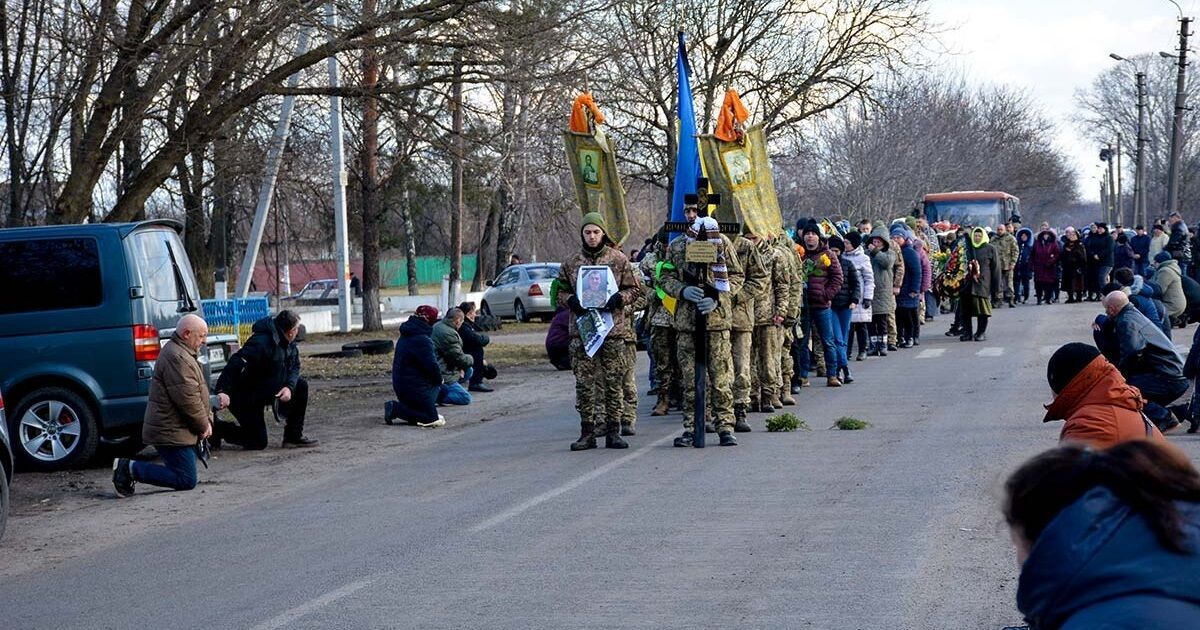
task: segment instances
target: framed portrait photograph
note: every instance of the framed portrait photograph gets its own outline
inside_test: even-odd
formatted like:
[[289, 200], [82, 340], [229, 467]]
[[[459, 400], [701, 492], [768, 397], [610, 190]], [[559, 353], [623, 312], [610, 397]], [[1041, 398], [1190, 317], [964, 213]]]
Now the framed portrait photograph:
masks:
[[731, 148], [721, 152], [722, 161], [731, 186], [735, 189], [754, 185], [754, 180], [752, 166], [749, 156], [743, 148]]
[[584, 183], [589, 186], [600, 186], [600, 178], [601, 154], [599, 150], [593, 149], [579, 149], [578, 154], [579, 172]]
[[617, 292], [616, 280], [608, 266], [584, 266], [579, 269], [577, 281], [577, 293], [581, 306], [588, 309], [603, 309], [611, 296]]

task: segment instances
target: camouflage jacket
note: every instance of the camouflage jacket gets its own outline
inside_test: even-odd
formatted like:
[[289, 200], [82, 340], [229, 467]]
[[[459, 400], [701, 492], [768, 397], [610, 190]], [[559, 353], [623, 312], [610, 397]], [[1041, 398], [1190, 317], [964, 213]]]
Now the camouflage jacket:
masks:
[[993, 238], [991, 243], [996, 251], [999, 260], [1001, 271], [1007, 271], [1013, 269], [1016, 264], [1020, 249], [1015, 237], [1011, 233], [1006, 233], [1005, 235]]
[[751, 332], [756, 324], [756, 304], [762, 301], [766, 295], [769, 284], [768, 271], [754, 244], [740, 235], [734, 241], [734, 246], [744, 274], [744, 282], [741, 290], [733, 299], [733, 310], [732, 330]]
[[775, 246], [781, 252], [787, 267], [788, 278], [787, 283], [789, 293], [787, 303], [787, 310], [783, 313], [786, 325], [791, 325], [800, 317], [802, 305], [803, 281], [803, 261], [791, 240], [784, 236]]
[[649, 301], [649, 297], [653, 292], [643, 280], [638, 265], [631, 260], [629, 263], [630, 273], [642, 284], [643, 290], [638, 298], [631, 303], [627, 303], [624, 308], [624, 315], [630, 328], [631, 332], [629, 343], [634, 343], [637, 332], [633, 327], [635, 323], [635, 316], [637, 312], [648, 308]]
[[788, 308], [788, 301], [790, 293], [790, 273], [787, 259], [784, 252], [768, 241], [760, 241], [758, 248], [760, 257], [768, 274], [767, 287], [762, 299], [755, 301], [755, 325], [768, 325], [773, 323], [773, 318], [776, 314], [786, 315]]
[[[637, 275], [631, 272], [633, 268], [625, 254], [613, 247], [605, 247], [595, 255], [582, 251], [573, 255], [561, 264], [558, 278], [560, 285], [558, 296], [559, 303], [565, 305], [571, 296], [576, 294], [576, 279], [580, 266], [603, 265], [610, 267], [616, 280], [624, 305], [634, 304], [642, 297], [644, 290], [641, 282]], [[613, 328], [607, 338], [624, 340], [633, 339], [633, 333], [623, 311], [613, 312]], [[572, 338], [579, 338], [575, 316], [569, 318], [569, 331]]]
[[[668, 247], [667, 258], [674, 268], [664, 268], [661, 283], [666, 293], [678, 299], [674, 319], [676, 330], [689, 332], [695, 330], [695, 321], [696, 309], [694, 304], [682, 298], [682, 290], [688, 286], [707, 286], [707, 281], [699, 282], [693, 280], [694, 274], [706, 274], [707, 265], [686, 263], [685, 253], [686, 247], [686, 237], [681, 235], [672, 240]], [[730, 330], [732, 322], [732, 309], [733, 299], [741, 290], [744, 280], [742, 267], [733, 244], [725, 235], [721, 235], [725, 250], [725, 261], [728, 271], [730, 291], [718, 293], [718, 305], [716, 310], [708, 315], [707, 326], [709, 331], [719, 331]]]
[[645, 284], [647, 299], [647, 309], [646, 316], [650, 325], [658, 327], [674, 327], [673, 316], [667, 311], [657, 293], [657, 285], [655, 278], [659, 258], [656, 252], [652, 251], [645, 256], [640, 263], [640, 271], [643, 278], [650, 278], [649, 282]]

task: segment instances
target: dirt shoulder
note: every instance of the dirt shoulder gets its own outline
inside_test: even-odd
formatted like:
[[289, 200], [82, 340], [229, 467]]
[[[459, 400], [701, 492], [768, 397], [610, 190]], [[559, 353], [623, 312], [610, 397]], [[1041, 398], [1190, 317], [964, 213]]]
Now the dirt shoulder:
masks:
[[[385, 356], [386, 366], [317, 372], [316, 359], [305, 359], [305, 372], [310, 381], [311, 398], [305, 433], [322, 441], [320, 446], [310, 449], [282, 450], [279, 445], [283, 429], [269, 422], [270, 446], [265, 451], [247, 452], [231, 446], [215, 452], [207, 470], [200, 468], [198, 488], [189, 492], [170, 492], [139, 485], [136, 497], [116, 500], [111, 483], [111, 470], [106, 463], [90, 469], [50, 473], [21, 473], [14, 478], [11, 512], [5, 537], [0, 542], [0, 579], [71, 561], [134, 539], [143, 533], [246, 507], [257, 502], [291, 494], [323, 480], [329, 474], [391, 458], [406, 450], [426, 448], [447, 440], [454, 440], [486, 421], [517, 421], [530, 399], [562, 399], [569, 409], [573, 400], [572, 373], [556, 371], [542, 356], [534, 361], [528, 348], [518, 347], [513, 352], [528, 362], [501, 366], [493, 393], [478, 394], [470, 406], [441, 408], [448, 424], [439, 430], [382, 424], [382, 406], [392, 395], [389, 374], [391, 355]], [[142, 456], [152, 457], [153, 449], [147, 449]]]

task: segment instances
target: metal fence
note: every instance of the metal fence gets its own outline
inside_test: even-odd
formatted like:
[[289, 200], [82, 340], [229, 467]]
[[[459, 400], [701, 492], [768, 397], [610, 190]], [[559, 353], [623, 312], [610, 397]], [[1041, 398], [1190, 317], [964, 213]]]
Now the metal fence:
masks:
[[250, 335], [253, 324], [260, 319], [269, 316], [269, 306], [268, 299], [264, 297], [252, 297], [223, 300], [210, 299], [201, 301], [204, 317], [208, 325], [210, 334], [237, 334], [240, 343], [244, 343]]

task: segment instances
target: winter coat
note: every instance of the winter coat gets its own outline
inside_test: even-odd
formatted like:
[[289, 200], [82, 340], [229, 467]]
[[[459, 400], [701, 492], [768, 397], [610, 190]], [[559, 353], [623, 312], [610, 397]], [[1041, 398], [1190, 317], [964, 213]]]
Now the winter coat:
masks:
[[1114, 260], [1113, 269], [1125, 268], [1134, 269], [1135, 262], [1134, 255], [1135, 253], [1132, 247], [1127, 243], [1116, 243], [1114, 250]]
[[1112, 267], [1114, 260], [1114, 251], [1115, 245], [1113, 239], [1108, 233], [1102, 234], [1094, 232], [1088, 235], [1084, 242], [1087, 255], [1087, 264], [1093, 268], [1108, 267]]
[[875, 284], [872, 311], [874, 315], [889, 314], [894, 314], [896, 307], [896, 299], [892, 292], [894, 285], [894, 269], [896, 254], [890, 250], [892, 245], [886, 231], [881, 228], [872, 232], [872, 239], [879, 235], [883, 240], [883, 244], [880, 249], [869, 252]]
[[774, 316], [786, 316], [789, 310], [790, 286], [791, 281], [790, 267], [785, 253], [765, 239], [760, 241], [757, 248], [760, 260], [768, 274], [768, 278], [766, 290], [759, 300], [755, 302], [755, 326], [772, 325]]
[[804, 269], [803, 259], [793, 242], [785, 236], [778, 241], [775, 246], [777, 251], [781, 252], [787, 270], [788, 308], [785, 314], [785, 325], [791, 326], [800, 318], [804, 302]]
[[[643, 275], [644, 289], [648, 297], [646, 316], [651, 326], [658, 327], [673, 327], [673, 315], [666, 310], [658, 293], [658, 283], [656, 278], [659, 274], [659, 257], [656, 251], [649, 251], [639, 263], [639, 272]], [[645, 282], [645, 278], [649, 278], [649, 282]]]
[[144, 444], [160, 446], [195, 446], [199, 441], [199, 437], [209, 426], [213, 416], [207, 381], [194, 352], [188, 348], [176, 333], [161, 349], [154, 367], [142, 429], [142, 440]]
[[[1042, 285], [1053, 285], [1057, 280], [1058, 267], [1061, 250], [1058, 243], [1053, 237], [1053, 233], [1047, 231], [1040, 234], [1033, 245], [1030, 256], [1030, 262], [1035, 282]], [[1047, 234], [1052, 237], [1047, 243], [1043, 238]]]
[[1183, 361], [1170, 339], [1156, 326], [1130, 303], [1124, 307], [1112, 321], [1117, 347], [1116, 365], [1124, 375], [1151, 373], [1165, 380], [1175, 380], [1183, 378]]
[[974, 259], [978, 264], [979, 275], [972, 277], [970, 273], [963, 283], [962, 295], [985, 298], [994, 300], [1002, 286], [999, 261], [996, 252], [986, 240], [981, 246], [974, 248]]
[[1129, 243], [1136, 255], [1140, 256], [1139, 260], [1134, 262], [1148, 262], [1152, 260], [1149, 256], [1151, 241], [1151, 236], [1148, 234], [1136, 235], [1131, 238]]
[[829, 308], [833, 298], [839, 291], [844, 281], [841, 266], [838, 259], [828, 247], [823, 244], [815, 249], [804, 252], [804, 261], [806, 267], [811, 265], [811, 270], [808, 275], [806, 291], [807, 305], [813, 309]]
[[1181, 279], [1187, 306], [1185, 313], [1188, 317], [1188, 322], [1200, 321], [1200, 283], [1188, 276], [1183, 276]]
[[931, 290], [933, 281], [932, 264], [929, 254], [923, 245], [918, 244], [915, 248], [919, 258], [922, 275], [920, 290], [923, 295]]
[[[580, 266], [609, 266], [615, 280], [624, 305], [634, 303], [644, 290], [638, 276], [632, 273], [628, 259], [620, 250], [609, 246], [601, 246], [597, 252], [590, 252], [585, 249], [571, 256], [560, 265], [558, 303], [564, 305], [577, 293], [576, 282]], [[612, 313], [613, 327], [606, 339], [621, 340], [633, 340], [633, 334], [625, 318], [618, 309]], [[570, 334], [574, 338], [579, 338], [576, 317], [571, 317], [569, 321]]]
[[708, 264], [686, 263], [687, 239], [685, 235], [678, 236], [669, 244], [667, 257], [673, 268], [664, 269], [661, 284], [666, 292], [677, 299], [674, 320], [676, 331], [695, 331], [696, 305], [682, 297], [683, 289], [689, 286], [698, 286], [705, 290], [706, 295], [717, 299], [717, 308], [707, 316], [707, 329], [714, 332], [732, 329], [733, 297], [741, 290], [744, 280], [744, 274], [734, 246], [723, 233], [721, 239], [728, 276], [729, 291], [718, 291], [707, 276]]
[[1033, 630], [1158, 630], [1200, 628], [1200, 592], [1196, 591], [1194, 577], [1200, 574], [1200, 504], [1176, 502], [1188, 553], [1178, 554], [1164, 547], [1145, 519], [1103, 485], [1092, 488], [1054, 517], [1034, 542], [1021, 570], [1016, 598], [1018, 607]]
[[462, 378], [462, 371], [473, 366], [473, 358], [464, 352], [462, 339], [458, 331], [453, 326], [448, 319], [443, 319], [432, 327], [431, 335], [436, 357], [440, 366], [444, 383], [448, 384], [456, 382]]
[[1152, 279], [1160, 288], [1162, 292], [1162, 301], [1170, 317], [1178, 317], [1187, 309], [1186, 297], [1183, 291], [1181, 275], [1178, 262], [1173, 259], [1158, 263]]
[[1063, 243], [1061, 254], [1062, 276], [1062, 290], [1074, 292], [1084, 291], [1084, 277], [1087, 261], [1087, 253], [1082, 241], [1078, 239], [1074, 241], [1068, 240]]
[[940, 242], [937, 233], [932, 226], [927, 225], [922, 229], [920, 231], [923, 239], [929, 246], [932, 253], [937, 253], [941, 251]]
[[913, 247], [907, 242], [899, 249], [904, 262], [905, 273], [896, 302], [898, 308], [918, 308], [923, 298], [921, 293], [922, 269], [919, 256]]
[[1000, 263], [1001, 271], [1004, 272], [1014, 268], [1019, 254], [1019, 246], [1014, 235], [1006, 232], [1004, 235], [995, 237], [991, 243], [997, 254], [998, 259]]
[[1153, 261], [1157, 254], [1164, 251], [1169, 240], [1169, 238], [1165, 232], [1161, 232], [1155, 236], [1151, 236], [1151, 241], [1148, 255], [1147, 262]]
[[572, 319], [570, 311], [564, 307], [560, 307], [553, 318], [549, 327], [545, 341], [545, 345], [548, 353], [555, 351], [564, 351], [569, 349], [570, 339], [569, 320]]
[[1169, 227], [1168, 241], [1163, 249], [1169, 253], [1173, 259], [1183, 263], [1191, 262], [1192, 256], [1190, 240], [1188, 229], [1184, 221], [1179, 221]]
[[1017, 240], [1019, 249], [1017, 262], [1014, 270], [1016, 279], [1028, 280], [1033, 277], [1032, 255], [1034, 247], [1033, 231], [1029, 228], [1021, 228], [1017, 234]]
[[848, 309], [852, 304], [858, 306], [862, 299], [862, 286], [858, 273], [846, 256], [838, 256], [838, 262], [843, 274], [843, 282], [838, 292], [831, 300], [831, 309]]
[[294, 390], [299, 379], [300, 369], [299, 353], [294, 343], [288, 343], [271, 318], [259, 319], [252, 327], [252, 334], [246, 342], [228, 361], [215, 388], [217, 392], [229, 394], [232, 404], [238, 405], [242, 403], [264, 405], [272, 401], [277, 393], [285, 386]]
[[490, 343], [490, 337], [480, 329], [477, 323], [469, 319], [464, 319], [463, 323], [458, 332], [461, 338], [463, 351], [467, 354], [473, 356], [477, 353], [483, 352], [484, 347]]
[[[875, 280], [871, 260], [860, 246], [848, 252], [843, 256], [854, 269], [859, 280], [861, 297], [860, 306], [852, 311], [851, 319], [852, 323], [868, 323], [872, 321], [872, 308], [867, 308], [865, 302], [873, 300], [875, 293]], [[847, 266], [843, 265], [844, 272]]]
[[732, 330], [747, 332], [752, 332], [756, 323], [755, 310], [756, 303], [763, 299], [769, 288], [768, 270], [762, 260], [754, 243], [739, 235], [734, 241], [734, 246], [743, 268], [744, 280], [742, 288], [733, 299], [733, 317]]
[[397, 402], [396, 416], [406, 421], [426, 423], [439, 419], [436, 404], [443, 380], [441, 367], [437, 360], [431, 335], [432, 327], [423, 319], [414, 315], [409, 317], [399, 328], [400, 335], [396, 342], [392, 368], [392, 383]]
[[1104, 356], [1098, 356], [1071, 380], [1047, 407], [1043, 422], [1066, 420], [1060, 435], [1060, 441], [1080, 442], [1099, 449], [1108, 448], [1121, 442], [1149, 437], [1162, 440], [1163, 436], [1152, 423], [1148, 425], [1142, 415], [1144, 403], [1138, 390], [1127, 384], [1120, 372]]
[[1170, 320], [1165, 306], [1161, 301], [1161, 292], [1155, 284], [1145, 281], [1143, 277], [1135, 275], [1133, 285], [1123, 288], [1129, 296], [1130, 302], [1148, 319], [1162, 330], [1169, 338], [1171, 335]]

